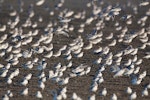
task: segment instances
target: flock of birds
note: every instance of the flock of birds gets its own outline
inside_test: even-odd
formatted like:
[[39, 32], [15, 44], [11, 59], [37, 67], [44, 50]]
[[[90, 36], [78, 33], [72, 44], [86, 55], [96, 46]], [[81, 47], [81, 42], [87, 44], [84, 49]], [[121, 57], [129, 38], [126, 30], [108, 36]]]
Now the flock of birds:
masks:
[[[67, 85], [71, 83], [70, 79], [76, 80], [76, 78], [84, 76], [90, 78], [89, 74], [95, 69], [93, 78], [90, 83], [89, 91], [91, 94], [86, 96], [88, 100], [97, 100], [96, 97], [108, 97], [109, 90], [107, 87], [99, 88], [106, 81], [110, 79], [116, 79], [122, 77], [126, 77], [130, 80], [129, 84], [132, 86], [141, 86], [140, 94], [136, 94], [138, 93], [128, 85], [124, 91], [128, 96], [126, 97], [130, 100], [134, 100], [141, 96], [143, 98], [149, 97], [150, 83], [150, 70], [144, 68], [144, 66], [150, 67], [150, 17], [150, 4], [148, 1], [144, 1], [138, 4], [132, 5], [129, 1], [127, 6], [132, 10], [132, 13], [126, 13], [126, 7], [120, 6], [120, 4], [113, 5], [105, 4], [105, 2], [101, 0], [91, 0], [86, 3], [86, 10], [80, 11], [83, 9], [75, 11], [64, 6], [67, 1], [59, 0], [54, 7], [53, 11], [49, 6], [45, 7], [47, 0], [36, 0], [34, 3], [30, 4], [28, 9], [23, 8], [28, 1], [22, 0], [18, 0], [18, 5], [16, 9], [13, 5], [8, 6], [9, 10], [7, 12], [3, 9], [0, 9], [0, 15], [3, 15], [4, 11], [8, 15], [7, 22], [1, 19], [0, 26], [0, 89], [1, 92], [3, 89], [2, 100], [8, 100], [17, 96], [24, 96], [24, 98], [31, 96], [30, 89], [34, 78], [38, 78], [37, 85], [38, 90], [32, 94], [35, 98], [44, 99], [43, 91], [44, 91], [49, 89], [53, 100], [57, 100], [68, 99], [68, 89]], [[73, 91], [73, 92], [69, 94], [71, 100], [83, 100], [81, 95]], [[16, 85], [21, 89], [18, 95], [9, 88], [5, 91], [4, 87], [12, 86]], [[42, 12], [46, 12], [51, 19], [51, 20], [44, 18], [45, 15], [37, 14], [36, 8], [41, 8]], [[116, 100], [121, 97], [114, 91], [109, 98], [112, 100]], [[51, 91], [51, 85], [47, 87], [46, 84], [50, 82], [58, 85], [57, 89]], [[105, 72], [107, 69], [107, 73], [114, 76], [105, 79]], [[2, 8], [5, 1], [0, 0]], [[139, 9], [147, 9], [141, 12], [139, 12]], [[143, 82], [147, 76], [148, 82]], [[28, 16], [22, 18], [23, 13]], [[88, 83], [84, 83], [81, 85], [85, 85]], [[39, 73], [37, 75], [33, 72]], [[135, 25], [140, 28], [134, 27]], [[62, 47], [58, 48], [57, 45]], [[145, 62], [148, 65], [144, 65]], [[100, 91], [97, 95], [97, 91]], [[109, 28], [110, 32], [107, 31]], [[142, 15], [138, 14], [142, 13]]]

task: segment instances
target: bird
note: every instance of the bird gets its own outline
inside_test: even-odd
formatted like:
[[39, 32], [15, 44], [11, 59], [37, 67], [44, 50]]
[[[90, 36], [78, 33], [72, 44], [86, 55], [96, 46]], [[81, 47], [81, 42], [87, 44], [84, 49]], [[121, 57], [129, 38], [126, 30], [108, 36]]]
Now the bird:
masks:
[[98, 89], [98, 84], [96, 83], [92, 85], [91, 90], [92, 92], [96, 92]]
[[[100, 38], [101, 36], [98, 37], [97, 32], [97, 30], [93, 30], [91, 34], [88, 35], [88, 39], [91, 41], [97, 39], [95, 38]], [[80, 24], [83, 25], [85, 24]]]
[[91, 43], [95, 45], [101, 42], [102, 40], [102, 38], [100, 37], [97, 38], [89, 41], [91, 42]]
[[72, 100], [83, 100], [78, 96], [76, 96], [78, 95], [74, 92], [72, 95]]
[[30, 72], [26, 77], [25, 75], [25, 79], [30, 80], [32, 76], [32, 74]]
[[81, 52], [75, 56], [78, 58], [79, 58], [83, 57], [84, 53], [85, 52]]
[[7, 51], [7, 53], [12, 51], [12, 48], [14, 47], [10, 46], [9, 46], [6, 51]]
[[138, 59], [140, 60], [137, 60], [135, 64], [138, 65], [140, 65], [143, 61], [143, 59]]
[[142, 96], [148, 96], [149, 94], [148, 93], [148, 89], [146, 87], [142, 92]]
[[65, 59], [69, 61], [70, 60], [72, 59], [72, 55], [70, 54], [66, 56]]
[[123, 64], [126, 66], [127, 66], [131, 65], [132, 61], [131, 59], [127, 59], [129, 60], [125, 63]]
[[9, 62], [5, 67], [6, 69], [10, 69], [11, 65]]
[[54, 57], [58, 57], [61, 56], [61, 51], [59, 49], [57, 52], [53, 54]]
[[130, 94], [132, 93], [132, 89], [129, 87], [127, 87], [126, 91], [129, 95]]
[[12, 11], [8, 14], [11, 16], [16, 16], [17, 15], [17, 11], [15, 10]]
[[[0, 27], [0, 32], [4, 32], [6, 29], [6, 25], [4, 25]], [[4, 41], [3, 39], [2, 41]]]
[[127, 20], [133, 16], [130, 14], [128, 14], [123, 16], [122, 15], [121, 20], [125, 20], [123, 21]]
[[149, 2], [147, 1], [143, 2], [142, 2], [138, 5], [141, 6], [145, 6], [149, 5]]
[[121, 57], [123, 55], [123, 51], [121, 51], [119, 52], [113, 56], [117, 57]]
[[2, 64], [0, 64], [0, 68], [3, 68], [5, 66]]
[[74, 11], [68, 11], [65, 15], [64, 17], [69, 17], [73, 15], [74, 13]]
[[45, 88], [45, 84], [42, 82], [41, 83], [40, 81], [39, 86], [43, 91]]
[[108, 40], [112, 39], [114, 35], [112, 34], [114, 33], [110, 33], [106, 38]]
[[136, 92], [133, 92], [130, 96], [130, 100], [134, 100], [138, 97], [137, 96]]
[[103, 48], [102, 53], [102, 54], [106, 54], [105, 55], [109, 53], [110, 48], [106, 46], [106, 47]]
[[74, 26], [72, 24], [69, 28], [69, 31], [74, 31]]
[[125, 73], [123, 74], [129, 76], [134, 72], [134, 68], [130, 68], [132, 69], [126, 69]]
[[67, 97], [66, 93], [63, 93], [62, 96], [63, 99], [67, 99]]
[[95, 51], [94, 49], [94, 53], [98, 53], [102, 52], [102, 47], [97, 48]]
[[98, 81], [99, 85], [100, 84], [104, 82], [104, 78], [102, 77], [100, 77]]
[[63, 55], [69, 56], [67, 55], [71, 54], [71, 50], [69, 49], [67, 50], [66, 50], [64, 54]]
[[102, 58], [100, 56], [95, 62], [96, 64], [100, 64], [102, 60]]
[[5, 70], [1, 73], [0, 77], [6, 77], [7, 76], [8, 70], [7, 69]]
[[58, 70], [61, 72], [62, 72], [66, 71], [67, 67], [68, 66], [63, 66]]
[[116, 73], [113, 77], [115, 78], [116, 77], [122, 76], [125, 72], [126, 69], [122, 69], [117, 72]]
[[139, 79], [144, 79], [142, 78], [146, 77], [146, 73], [148, 72], [145, 71], [139, 75]]
[[132, 60], [132, 62], [136, 62], [138, 58], [137, 59], [137, 55], [136, 54]]
[[105, 87], [101, 92], [102, 97], [103, 96], [106, 96], [107, 95], [107, 91]]
[[9, 97], [13, 97], [13, 93], [9, 90], [7, 90], [7, 94]]
[[44, 71], [42, 72], [38, 75], [39, 80], [40, 79], [42, 78], [45, 77], [45, 72]]
[[63, 99], [66, 99], [67, 97], [66, 93], [67, 91], [67, 87], [65, 87], [61, 89], [60, 94]]
[[8, 78], [7, 80], [7, 84], [12, 84], [12, 79]]
[[93, 46], [93, 45], [90, 41], [88, 45], [83, 48], [86, 50], [88, 50], [92, 48]]
[[147, 37], [142, 38], [138, 39], [143, 43], [147, 43], [149, 38]]
[[62, 85], [68, 84], [69, 83], [69, 79], [71, 78], [67, 77], [61, 81], [60, 82], [59, 84]]
[[105, 70], [105, 66], [102, 66], [99, 70], [99, 72], [103, 72]]
[[43, 56], [46, 58], [51, 58], [53, 55], [53, 51], [51, 51]]
[[140, 67], [139, 66], [137, 67], [136, 68], [133, 73], [136, 74], [140, 71]]
[[28, 88], [25, 88], [21, 93], [21, 95], [27, 96], [28, 94]]
[[49, 79], [51, 79], [51, 78], [55, 77], [55, 75], [52, 69], [51, 71], [50, 69], [49, 74]]
[[39, 0], [36, 2], [36, 6], [40, 6], [46, 1], [44, 0]]
[[117, 42], [115, 38], [109, 45], [110, 46], [115, 46]]
[[[1, 36], [0, 39], [0, 43], [4, 42], [7, 38], [8, 36], [9, 35], [5, 34]], [[1, 31], [7, 30], [5, 28], [5, 25], [4, 25], [0, 28], [0, 32]]]
[[87, 18], [85, 23], [88, 25], [95, 19], [92, 17], [89, 18]]
[[72, 52], [75, 54], [79, 54], [81, 52], [82, 48], [80, 48], [74, 51]]
[[150, 59], [150, 54], [147, 55], [142, 58], [149, 59]]
[[26, 79], [24, 79], [21, 83], [21, 85], [26, 86], [28, 84], [28, 80]]
[[72, 63], [73, 64], [71, 60], [67, 65], [68, 68], [72, 67]]
[[59, 22], [63, 23], [67, 23], [71, 21], [73, 19], [69, 18], [61, 18]]
[[45, 44], [47, 44], [51, 43], [52, 39], [50, 36], [49, 38], [48, 38], [42, 42]]
[[113, 94], [111, 98], [111, 100], [117, 100], [117, 95], [115, 94]]
[[96, 100], [95, 94], [91, 95], [88, 99], [89, 100]]
[[9, 99], [8, 95], [5, 94], [2, 98], [2, 100], [9, 100]]
[[43, 97], [40, 91], [37, 91], [36, 96], [37, 98], [42, 99]]
[[67, 45], [62, 46], [59, 50], [62, 51], [66, 50], [67, 49]]
[[91, 70], [91, 67], [88, 67], [85, 71], [86, 76]]

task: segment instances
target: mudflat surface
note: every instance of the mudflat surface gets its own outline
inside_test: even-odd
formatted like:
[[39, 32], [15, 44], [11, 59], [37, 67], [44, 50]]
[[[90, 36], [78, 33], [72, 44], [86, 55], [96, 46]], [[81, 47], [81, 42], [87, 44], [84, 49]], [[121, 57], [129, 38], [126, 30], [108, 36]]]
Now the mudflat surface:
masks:
[[[0, 70], [0, 98], [9, 97], [10, 100], [38, 100], [36, 95], [37, 91], [41, 92], [43, 100], [57, 100], [59, 95], [61, 95], [60, 91], [66, 87], [67, 91], [66, 92], [67, 98], [62, 99], [71, 100], [74, 92], [83, 100], [88, 100], [91, 96], [95, 96], [97, 100], [110, 100], [113, 94], [116, 94], [118, 100], [128, 100], [132, 94], [136, 92], [137, 97], [136, 100], [150, 100], [150, 95], [146, 96], [142, 96], [142, 91], [146, 88], [150, 94], [150, 89], [147, 89], [147, 85], [150, 84], [150, 58], [145, 58], [146, 55], [150, 55], [150, 4], [144, 6], [140, 6], [141, 1], [133, 0], [65, 0], [61, 7], [57, 7], [62, 2], [58, 0], [47, 0], [41, 5], [37, 6], [36, 4], [38, 0], [0, 0], [0, 25], [1, 30], [4, 24], [7, 29], [0, 31], [0, 36], [1, 40], [7, 35], [6, 39], [0, 43], [0, 64], [2, 64]], [[68, 56], [64, 54], [69, 51], [72, 46], [71, 45], [77, 38], [82, 40], [83, 46], [77, 49], [82, 49], [76, 55], [73, 50]], [[129, 75], [122, 75], [114, 78], [114, 75], [122, 69], [132, 69], [130, 65], [134, 65], [134, 72], [138, 66], [140, 69], [138, 73], [133, 72]], [[90, 68], [89, 73], [81, 75], [77, 72], [75, 77], [70, 76], [74, 69], [77, 69], [83, 63], [86, 67]], [[61, 67], [66, 66], [72, 62], [72, 66], [66, 68], [63, 72], [59, 71], [58, 74], [64, 74], [61, 76], [57, 75], [52, 78], [49, 75], [49, 70], [55, 73], [60, 69], [55, 68], [58, 63], [61, 64]], [[103, 66], [105, 68], [100, 78], [105, 80], [101, 83], [95, 82], [98, 86], [97, 91], [92, 91], [91, 89], [94, 85], [94, 81]], [[102, 39], [99, 43], [93, 44], [90, 49], [84, 49], [93, 41], [88, 38], [91, 35], [95, 37], [98, 33], [103, 35], [98, 39]], [[146, 70], [146, 76], [141, 80], [140, 84], [133, 84], [132, 80], [139, 77]], [[122, 8], [118, 15], [112, 15], [109, 12], [107, 16], [102, 16], [105, 14], [115, 8]], [[49, 34], [52, 34], [52, 38], [51, 42], [46, 44], [44, 42], [49, 40], [49, 38], [42, 41], [36, 46], [32, 46], [35, 44], [43, 37], [50, 37]], [[65, 15], [68, 11], [73, 11], [73, 14], [66, 19], [71, 19], [71, 21], [62, 23], [63, 18], [65, 19]], [[22, 86], [22, 81], [25, 80], [25, 76], [31, 73], [32, 75], [31, 79], [28, 80], [28, 84]], [[130, 46], [133, 50], [138, 49], [137, 53], [133, 54], [130, 53], [125, 55], [124, 53]], [[48, 51], [44, 49], [42, 53], [36, 53], [41, 48], [47, 47], [51, 44], [53, 46], [52, 50]], [[8, 80], [12, 74], [12, 73], [19, 69], [18, 75], [12, 78], [12, 83], [8, 84]], [[38, 69], [42, 61], [47, 64], [46, 68]], [[109, 55], [112, 55], [112, 62], [110, 65], [106, 62]], [[61, 85], [61, 80], [69, 77], [68, 83]], [[101, 92], [105, 87], [107, 90], [107, 95], [102, 97]], [[28, 87], [28, 94], [25, 96], [22, 95], [22, 91]], [[28, 51], [32, 55], [29, 57], [24, 57], [24, 51]], [[137, 35], [131, 42], [125, 43], [126, 40], [130, 39], [133, 35]], [[133, 92], [127, 95], [126, 91], [127, 87], [131, 88]], [[63, 46], [67, 47], [61, 51], [61, 55], [55, 56]], [[32, 68], [28, 68], [29, 64], [25, 67], [24, 65], [31, 61], [33, 66]], [[102, 47], [102, 51], [98, 53], [93, 52], [100, 47]], [[116, 61], [118, 58], [122, 57], [121, 63], [117, 65]], [[53, 55], [48, 58], [44, 56], [53, 51]], [[123, 54], [119, 57], [114, 57], [118, 52], [123, 52]], [[100, 56], [103, 60], [98, 64], [95, 63]], [[22, 43], [31, 38], [31, 42], [24, 45]], [[86, 22], [88, 18], [95, 18], [90, 23]], [[45, 88], [41, 90], [40, 85], [41, 81], [45, 86]], [[105, 55], [105, 47], [109, 47], [109, 52]], [[116, 41], [115, 46], [110, 46], [111, 41]], [[110, 71], [115, 67], [120, 69], [115, 72]], [[38, 34], [34, 36], [33, 34], [35, 30], [38, 30]], [[16, 40], [17, 36], [21, 36], [25, 38]], [[133, 62], [127, 66], [125, 64], [130, 60]], [[140, 39], [148, 39], [149, 40], [143, 43]], [[131, 18], [125, 19], [124, 16], [131, 15]], [[77, 55], [83, 51], [83, 56], [79, 57]], [[142, 60], [141, 64], [136, 64], [137, 60]], [[92, 13], [98, 9], [101, 10], [96, 14]], [[112, 38], [108, 39], [107, 38], [111, 33], [113, 34]], [[9, 96], [8, 90], [10, 90], [13, 96]], [[74, 16], [78, 14], [81, 15], [78, 19]], [[34, 13], [33, 17], [29, 17], [32, 11]], [[71, 55], [72, 58], [67, 60], [66, 57]], [[17, 25], [12, 25], [18, 20], [19, 20]], [[145, 17], [147, 17], [145, 21], [140, 21]], [[44, 76], [40, 78], [41, 73], [45, 74]], [[11, 15], [12, 12], [16, 12], [17, 14]], [[97, 34], [92, 34], [95, 29]], [[8, 51], [8, 50], [12, 45], [12, 50]], [[12, 59], [7, 60], [12, 55], [13, 55]], [[5, 43], [4, 49], [1, 45]], [[20, 49], [18, 53], [13, 52]], [[22, 55], [19, 57], [15, 56], [18, 54]], [[36, 27], [31, 26], [37, 23]], [[120, 38], [123, 42], [118, 42]], [[20, 43], [20, 46], [16, 47], [15, 46]], [[34, 59], [39, 59], [35, 63]], [[123, 34], [126, 27], [127, 31]], [[135, 62], [132, 60], [137, 57]], [[18, 62], [17, 64], [13, 64], [13, 62]], [[75, 29], [71, 30], [70, 31], [70, 27]], [[90, 4], [90, 8], [86, 6]], [[10, 69], [6, 67], [10, 65]], [[46, 81], [42, 81], [45, 77]], [[63, 30], [59, 31], [58, 32], [59, 28]], [[142, 33], [142, 28], [145, 31]], [[8, 71], [5, 76], [5, 71]], [[62, 19], [58, 18], [62, 16]], [[28, 19], [29, 23], [26, 23]], [[109, 18], [107, 21], [106, 17]], [[66, 34], [61, 33], [62, 31]], [[122, 35], [122, 37], [118, 37]]]

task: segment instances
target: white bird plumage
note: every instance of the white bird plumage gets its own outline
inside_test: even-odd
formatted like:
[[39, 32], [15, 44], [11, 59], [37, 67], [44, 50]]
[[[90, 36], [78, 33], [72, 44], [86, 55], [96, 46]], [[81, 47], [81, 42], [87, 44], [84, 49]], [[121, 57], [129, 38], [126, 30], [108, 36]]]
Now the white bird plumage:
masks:
[[115, 94], [113, 94], [111, 98], [111, 100], [117, 100], [117, 95]]
[[40, 91], [37, 91], [36, 96], [36, 97], [42, 99], [40, 98], [44, 98], [43, 97]]
[[129, 95], [130, 94], [132, 93], [132, 89], [129, 87], [127, 87], [126, 91]]
[[130, 96], [130, 100], [134, 100], [138, 97], [137, 96], [136, 92], [133, 92]]
[[103, 96], [106, 96], [107, 95], [107, 91], [105, 87], [101, 92], [102, 97]]
[[27, 96], [28, 94], [28, 88], [25, 88], [21, 93], [22, 95]]

